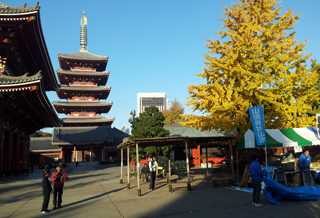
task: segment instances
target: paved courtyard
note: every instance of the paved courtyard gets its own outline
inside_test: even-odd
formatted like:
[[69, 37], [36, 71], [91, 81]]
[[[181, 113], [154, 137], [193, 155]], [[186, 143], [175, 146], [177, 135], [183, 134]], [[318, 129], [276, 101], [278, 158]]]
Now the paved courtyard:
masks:
[[[76, 170], [69, 168], [65, 169], [70, 178], [65, 184], [62, 207], [47, 214], [39, 214], [42, 203], [42, 190], [41, 186], [42, 174], [40, 170], [26, 176], [17, 176], [0, 179], [0, 217], [85, 217], [89, 218], [104, 217], [123, 217], [127, 218], [132, 217], [235, 217], [244, 218], [253, 217], [257, 218], [262, 217], [288, 217], [292, 218], [297, 217], [320, 217], [320, 201], [282, 201], [282, 206], [271, 205], [262, 194], [261, 197], [264, 207], [255, 207], [251, 205], [251, 194], [227, 189], [222, 184], [217, 188], [213, 188], [212, 181], [208, 182], [202, 180], [198, 180], [193, 183], [193, 190], [188, 192], [186, 188], [180, 188], [171, 193], [168, 191], [168, 187], [163, 183], [156, 186], [156, 190], [148, 193], [148, 184], [144, 183], [141, 187], [142, 191], [142, 196], [138, 198], [137, 193], [136, 180], [131, 181], [131, 189], [126, 189], [127, 183], [119, 184], [120, 167], [112, 167], [99, 169], [91, 167], [83, 167]], [[52, 209], [52, 195], [49, 204], [49, 209]]]

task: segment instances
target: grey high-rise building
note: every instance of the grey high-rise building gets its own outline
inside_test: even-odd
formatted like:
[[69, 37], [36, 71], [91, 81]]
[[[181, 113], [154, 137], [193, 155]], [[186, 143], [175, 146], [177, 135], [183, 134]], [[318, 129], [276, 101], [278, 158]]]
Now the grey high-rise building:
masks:
[[166, 93], [138, 93], [137, 96], [137, 115], [144, 112], [146, 107], [153, 106], [157, 107], [161, 112], [167, 109], [169, 109], [168, 99], [166, 99]]

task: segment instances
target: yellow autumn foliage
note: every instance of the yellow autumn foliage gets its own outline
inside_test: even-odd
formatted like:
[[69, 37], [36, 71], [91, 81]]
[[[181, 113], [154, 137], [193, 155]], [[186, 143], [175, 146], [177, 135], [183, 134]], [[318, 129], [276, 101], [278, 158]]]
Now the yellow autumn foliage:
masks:
[[293, 15], [293, 10], [288, 10], [281, 16], [281, 7], [275, 7], [280, 1], [268, 0], [240, 0], [239, 4], [235, 3], [229, 8], [223, 7], [226, 18], [220, 19], [223, 23], [223, 30], [216, 32], [221, 38], [215, 40], [207, 39], [207, 46], [209, 50], [205, 57], [206, 58], [204, 72], [196, 75], [206, 79], [206, 84], [192, 85], [187, 88], [190, 94], [187, 105], [192, 106], [193, 111], [201, 112], [201, 115], [183, 115], [185, 119], [182, 124], [198, 128], [202, 130], [215, 130], [229, 134], [234, 130], [237, 137], [236, 142], [243, 136], [247, 129], [252, 128], [248, 107], [264, 105], [265, 127], [269, 129], [315, 126], [315, 118], [307, 116], [306, 112], [310, 107], [310, 103], [318, 99], [317, 93], [313, 86], [318, 76], [317, 72], [307, 69], [306, 62], [312, 54], [304, 55], [304, 48], [307, 42], [297, 43], [293, 29], [293, 25], [298, 22], [300, 15]]

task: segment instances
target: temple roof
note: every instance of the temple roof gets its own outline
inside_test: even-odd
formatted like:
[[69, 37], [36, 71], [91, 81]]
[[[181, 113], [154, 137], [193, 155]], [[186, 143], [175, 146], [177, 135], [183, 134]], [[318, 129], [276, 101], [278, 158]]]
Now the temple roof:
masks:
[[129, 137], [130, 135], [114, 127], [112, 128], [113, 140], [112, 146], [116, 147], [116, 146], [120, 145], [123, 141], [123, 139]]
[[88, 76], [86, 75], [93, 76], [109, 76], [110, 72], [108, 71], [94, 71], [96, 72], [88, 71], [75, 71], [59, 69], [56, 69], [57, 73], [65, 74], [69, 74], [73, 76], [76, 75], [84, 75]]
[[47, 48], [42, 30], [40, 15], [40, 8], [38, 4], [30, 7], [26, 7], [26, 4], [22, 6], [16, 7], [11, 6], [0, 3], [0, 27], [1, 25], [0, 34], [1, 42], [5, 42], [0, 44], [0, 57], [6, 59], [4, 66], [7, 73], [16, 76], [21, 76], [27, 72], [32, 76], [41, 70], [44, 77], [44, 85], [45, 91], [56, 91], [58, 87], [58, 83], [52, 65]]
[[38, 81], [42, 79], [43, 77], [41, 73], [41, 71], [37, 72], [39, 73], [29, 76], [29, 74], [27, 73], [21, 76], [14, 76], [0, 75], [0, 88], [1, 86], [2, 85], [7, 85], [12, 84], [10, 85], [17, 84], [27, 83], [29, 82]]
[[170, 131], [170, 137], [176, 137], [180, 136], [191, 137], [205, 137], [222, 136], [226, 136], [226, 134], [220, 133], [219, 134], [216, 130], [206, 131], [197, 130], [196, 128], [179, 125], [164, 125], [164, 127], [163, 128]]
[[93, 54], [88, 52], [76, 52], [74, 53], [68, 53], [70, 54], [62, 53], [58, 53], [58, 57], [63, 57], [68, 59], [68, 58], [72, 59], [76, 59], [91, 60], [108, 61], [108, 56], [98, 55]]
[[[76, 145], [89, 144], [87, 143], [94, 144], [99, 144], [106, 143], [110, 141], [112, 141], [112, 132], [110, 135], [111, 129], [112, 128], [105, 126], [98, 126], [100, 127], [94, 126], [96, 127], [58, 127], [54, 128], [53, 132], [53, 136], [52, 143], [54, 144], [69, 145], [73, 145], [78, 144]], [[109, 131], [107, 130], [110, 129]]]
[[[98, 87], [94, 87], [97, 89], [82, 89], [62, 88], [58, 91], [57, 92], [58, 97], [61, 99], [66, 99], [74, 97], [73, 93], [90, 93], [90, 96], [95, 98], [96, 99], [100, 100], [101, 99], [107, 99], [110, 93], [110, 88], [102, 89]], [[85, 102], [83, 101], [78, 101], [81, 102]]]
[[54, 101], [52, 102], [54, 105], [63, 106], [74, 106], [79, 107], [77, 106], [81, 107], [85, 106], [86, 107], [93, 107], [98, 106], [96, 107], [107, 106], [112, 106], [113, 104], [112, 100], [111, 102], [60, 102]]
[[30, 146], [29, 150], [35, 152], [44, 151], [44, 150], [48, 152], [48, 151], [57, 150], [61, 150], [59, 146], [55, 145], [52, 144], [52, 137], [37, 137], [35, 138], [30, 138]]
[[39, 4], [39, 2], [33, 6], [29, 7], [26, 7], [27, 4], [25, 4], [21, 6], [12, 6], [6, 5], [0, 2], [0, 13], [7, 14], [16, 14], [29, 12], [38, 11], [40, 9]]
[[63, 123], [63, 126], [111, 126], [115, 119], [114, 117], [105, 118], [103, 117], [93, 118], [95, 117], [90, 117], [81, 118], [83, 117], [79, 117], [77, 118], [64, 118], [62, 119]]
[[113, 104], [113, 102], [54, 102], [56, 101], [52, 102], [52, 103], [58, 113], [71, 114], [71, 112], [74, 112], [79, 111], [77, 112], [84, 111], [92, 111], [94, 108], [94, 111], [98, 114], [104, 113], [108, 113], [110, 110]]
[[94, 72], [90, 71], [76, 71], [64, 70], [56, 69], [57, 73], [60, 83], [63, 84], [67, 85], [71, 82], [74, 82], [75, 79], [82, 78], [89, 78], [87, 79], [94, 78], [94, 79], [90, 81], [96, 83], [100, 86], [102, 86], [106, 85], [107, 82], [109, 77], [110, 72], [108, 71], [98, 71]]
[[65, 91], [84, 91], [82, 92], [95, 91], [93, 92], [98, 91], [96, 92], [103, 91], [109, 91], [111, 90], [111, 86], [62, 86], [61, 85], [60, 90]]
[[88, 118], [88, 117], [83, 118], [81, 117], [73, 118], [67, 117], [69, 118], [62, 118], [61, 120], [64, 122], [104, 122], [113, 121], [116, 119], [113, 117], [106, 117], [108, 118], [102, 117], [96, 117], [98, 118], [93, 117]]

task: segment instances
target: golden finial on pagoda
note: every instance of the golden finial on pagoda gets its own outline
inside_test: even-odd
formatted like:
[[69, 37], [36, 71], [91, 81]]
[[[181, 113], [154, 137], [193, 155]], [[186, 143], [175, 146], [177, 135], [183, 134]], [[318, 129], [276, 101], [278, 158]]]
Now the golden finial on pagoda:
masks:
[[80, 36], [80, 45], [82, 46], [80, 50], [80, 52], [87, 52], [86, 48], [87, 42], [87, 18], [85, 16], [85, 11], [83, 11], [83, 17], [81, 19]]

